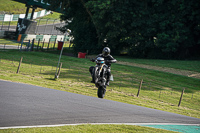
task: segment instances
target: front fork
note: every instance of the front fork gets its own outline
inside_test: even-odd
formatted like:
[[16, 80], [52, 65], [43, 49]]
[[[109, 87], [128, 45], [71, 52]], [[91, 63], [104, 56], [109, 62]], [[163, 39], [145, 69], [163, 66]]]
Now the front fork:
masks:
[[[106, 68], [103, 66], [106, 64], [102, 64], [104, 65], [98, 66], [93, 67], [91, 74], [92, 78], [92, 80], [95, 84], [99, 84], [96, 86], [106, 86], [105, 83], [106, 85], [106, 80], [108, 80], [104, 77], [108, 76], [106, 74]], [[101, 78], [100, 76], [102, 72], [103, 70], [103, 74]], [[100, 70], [97, 70], [98, 69]]]

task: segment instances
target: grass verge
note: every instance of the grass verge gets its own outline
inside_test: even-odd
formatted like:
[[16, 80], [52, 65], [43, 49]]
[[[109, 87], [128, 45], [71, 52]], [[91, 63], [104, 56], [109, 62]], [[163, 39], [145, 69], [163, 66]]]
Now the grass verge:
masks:
[[0, 40], [0, 44], [14, 45], [17, 46], [20, 44], [15, 40], [13, 40], [3, 39], [1, 38]]
[[[6, 0], [0, 0], [0, 11], [4, 11], [9, 12], [13, 14], [25, 14], [26, 10], [26, 5], [15, 1], [9, 0], [4, 1]], [[35, 11], [37, 12], [38, 11], [42, 10], [41, 8], [37, 8]], [[29, 10], [29, 13], [33, 12], [31, 11], [33, 10]]]
[[52, 132], [61, 133], [65, 133], [63, 132], [72, 133], [86, 133], [84, 132], [91, 133], [108, 133], [106, 132], [113, 133], [122, 133], [120, 132], [127, 133], [147, 133], [158, 132], [167, 133], [171, 133], [174, 131], [169, 131], [165, 130], [152, 128], [146, 127], [137, 126], [127, 125], [96, 125], [84, 124], [82, 125], [70, 126], [54, 127], [36, 128], [17, 129], [8, 129], [0, 130], [0, 132], [5, 133], [14, 133], [12, 132], [19, 133], [54, 133]]

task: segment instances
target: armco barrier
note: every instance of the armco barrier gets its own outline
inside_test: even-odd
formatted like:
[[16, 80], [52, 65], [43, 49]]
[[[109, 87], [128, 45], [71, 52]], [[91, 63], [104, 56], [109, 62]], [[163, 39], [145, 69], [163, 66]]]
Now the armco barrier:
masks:
[[43, 40], [43, 36], [45, 35], [36, 35], [36, 37], [35, 41], [40, 41], [38, 40], [42, 41]]
[[66, 35], [67, 36], [61, 35], [38, 35], [26, 34], [22, 34], [22, 35], [21, 39], [26, 40], [31, 40], [35, 39], [35, 41], [38, 41], [40, 38], [40, 41], [49, 42], [49, 39], [51, 41], [55, 41], [55, 38], [58, 44], [58, 41], [63, 41], [64, 37], [65, 39], [65, 41], [69, 41], [70, 39], [70, 37]]

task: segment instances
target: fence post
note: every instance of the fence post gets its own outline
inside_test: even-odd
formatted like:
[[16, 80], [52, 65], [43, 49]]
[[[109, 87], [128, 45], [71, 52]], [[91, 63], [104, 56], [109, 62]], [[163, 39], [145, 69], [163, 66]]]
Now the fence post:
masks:
[[57, 77], [55, 78], [59, 78], [60, 73], [62, 66], [62, 62], [61, 62], [58, 72], [57, 76], [56, 74]]
[[20, 69], [20, 68], [23, 57], [21, 57], [17, 71], [18, 74]]
[[55, 74], [55, 78], [53, 79], [57, 79], [58, 78], [57, 75], [57, 71], [60, 61], [62, 54], [64, 46], [64, 41], [63, 44], [60, 54], [59, 58], [58, 63]]
[[39, 37], [37, 48], [37, 52], [38, 50], [38, 49], [40, 42], [40, 38]]
[[27, 51], [29, 51], [30, 41], [30, 39], [28, 42]]
[[35, 39], [32, 40], [31, 51], [33, 51], [34, 45], [34, 43]]
[[20, 52], [23, 48], [23, 44], [24, 40], [22, 40], [21, 43]]
[[42, 50], [43, 50], [45, 39], [43, 41]]
[[143, 80], [143, 78], [140, 83], [139, 89], [138, 90], [137, 97], [139, 97], [139, 94], [142, 86]]
[[180, 106], [182, 99], [185, 88], [182, 90], [182, 93], [179, 101], [178, 108]]
[[49, 46], [51, 38], [49, 38], [49, 40], [47, 50], [49, 50]]
[[57, 38], [55, 38], [53, 49], [55, 49], [55, 46]]

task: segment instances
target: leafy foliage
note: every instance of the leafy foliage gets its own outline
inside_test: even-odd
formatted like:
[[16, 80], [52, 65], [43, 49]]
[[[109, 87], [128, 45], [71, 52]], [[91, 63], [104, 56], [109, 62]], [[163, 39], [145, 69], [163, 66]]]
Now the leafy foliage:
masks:
[[170, 1], [164, 0], [147, 0], [143, 1], [131, 0], [57, 0], [56, 2], [53, 0], [46, 0], [47, 2], [52, 4], [54, 8], [62, 3], [61, 7], [64, 9], [64, 13], [61, 18], [67, 22], [72, 21], [64, 28], [72, 30], [72, 34], [74, 37], [75, 52], [89, 50], [89, 53], [98, 53], [104, 46], [108, 46], [112, 49], [112, 53], [119, 54], [121, 50], [125, 48], [129, 50], [129, 55], [136, 57], [155, 58], [185, 58], [199, 56], [200, 44], [200, 3], [196, 0], [174, 0]]

